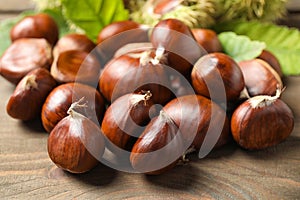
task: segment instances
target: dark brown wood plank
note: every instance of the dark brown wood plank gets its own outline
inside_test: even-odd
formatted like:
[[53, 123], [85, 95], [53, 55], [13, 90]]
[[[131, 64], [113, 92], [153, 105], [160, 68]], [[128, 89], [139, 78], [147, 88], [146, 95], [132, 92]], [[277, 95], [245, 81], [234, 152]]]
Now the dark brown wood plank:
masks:
[[300, 99], [300, 77], [290, 77], [285, 80], [287, 88], [282, 98], [292, 107], [296, 117], [295, 129], [292, 134], [286, 141], [275, 147], [262, 151], [251, 152], [243, 150], [232, 143], [212, 153], [204, 159], [200, 160], [195, 155], [190, 158], [191, 162], [184, 166], [178, 166], [173, 170], [161, 176], [147, 176], [139, 174], [130, 174], [116, 171], [101, 165], [87, 174], [79, 175], [73, 175], [62, 171], [55, 167], [48, 157], [46, 149], [47, 134], [43, 132], [38, 122], [34, 122], [35, 126], [28, 123], [23, 123], [8, 117], [5, 111], [5, 104], [14, 87], [2, 78], [0, 78], [0, 110], [0, 136], [0, 192], [3, 198], [13, 198], [22, 199], [26, 198], [79, 199], [91, 199], [95, 198], [106, 199], [197, 199], [201, 197], [211, 199], [296, 199], [300, 197], [300, 107], [298, 103]]

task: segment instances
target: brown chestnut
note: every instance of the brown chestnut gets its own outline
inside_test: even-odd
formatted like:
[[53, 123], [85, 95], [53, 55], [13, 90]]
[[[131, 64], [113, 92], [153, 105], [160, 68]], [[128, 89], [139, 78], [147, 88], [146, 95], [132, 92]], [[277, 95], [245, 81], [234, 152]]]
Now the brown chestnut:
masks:
[[59, 167], [72, 173], [83, 173], [89, 171], [99, 163], [98, 161], [102, 157], [105, 148], [103, 136], [99, 127], [89, 119], [75, 111], [76, 107], [81, 107], [84, 105], [77, 104], [80, 102], [76, 102], [71, 105], [68, 111], [68, 116], [62, 119], [57, 125], [51, 132], [48, 138], [48, 153], [51, 160]]
[[[243, 74], [240, 68], [236, 62], [232, 58], [225, 54], [221, 53], [212, 53], [204, 56], [199, 59], [193, 68], [191, 76], [193, 88], [195, 89], [196, 93], [212, 99], [217, 102], [234, 101], [238, 100], [245, 86]], [[225, 90], [225, 96], [224, 93], [224, 88]]]
[[48, 96], [44, 104], [43, 104], [41, 116], [43, 126], [47, 132], [50, 132], [60, 120], [67, 116], [67, 112], [72, 103], [84, 97], [84, 99], [87, 103], [87, 107], [77, 108], [76, 111], [82, 114], [93, 121], [94, 123], [99, 124], [103, 118], [104, 112], [104, 100], [100, 93], [94, 88], [90, 86], [78, 83], [67, 83], [57, 86], [59, 87], [54, 88]]
[[189, 77], [193, 65], [204, 53], [200, 47], [195, 40], [190, 28], [181, 21], [176, 19], [165, 19], [156, 24], [152, 31], [150, 38], [151, 42], [155, 48], [163, 47], [168, 53], [168, 62], [169, 66], [175, 69], [181, 73], [185, 76]]
[[99, 86], [100, 90], [104, 96], [107, 100], [112, 102], [117, 98], [126, 94], [131, 93], [138, 92], [142, 90], [149, 91], [153, 94], [153, 101], [156, 103], [164, 104], [170, 100], [172, 94], [169, 89], [169, 83], [168, 76], [167, 72], [165, 68], [161, 63], [163, 62], [163, 55], [157, 53], [151, 50], [140, 53], [131, 53], [112, 59], [104, 68], [101, 74], [99, 82]]
[[47, 40], [53, 47], [56, 42], [57, 42], [59, 34], [58, 26], [53, 18], [47, 14], [43, 13], [38, 14], [24, 17], [21, 21], [20, 21], [11, 29], [10, 33], [11, 41], [15, 42], [14, 41], [21, 38], [43, 38]]
[[260, 59], [252, 59], [254, 60], [242, 61], [238, 63], [242, 71], [244, 77], [245, 83], [245, 85], [250, 96], [263, 95], [275, 95], [276, 93], [277, 88], [282, 88], [283, 84], [281, 79], [277, 72], [266, 62]]
[[60, 38], [56, 44], [53, 50], [53, 53], [54, 57], [58, 57], [59, 54], [65, 51], [74, 50], [82, 51], [90, 53], [96, 46], [96, 44], [85, 35], [83, 34], [73, 33], [69, 33], [71, 34], [67, 34]]
[[208, 53], [221, 52], [222, 52], [222, 46], [220, 42], [216, 33], [212, 30], [208, 29], [196, 28], [197, 29], [192, 29], [192, 32], [195, 38], [195, 39], [201, 47], [203, 47]]
[[179, 129], [182, 134], [185, 141], [189, 143], [192, 148], [199, 150], [204, 143], [204, 147], [210, 145], [211, 148], [215, 147], [219, 147], [225, 144], [230, 140], [229, 126], [229, 121], [226, 115], [225, 110], [215, 103], [209, 99], [200, 95], [188, 95], [179, 97], [171, 101], [163, 107], [163, 111], [170, 117], [179, 128]]
[[93, 85], [97, 85], [100, 73], [101, 66], [96, 57], [92, 54], [83, 51], [73, 50], [65, 51], [59, 54], [57, 60], [52, 64], [51, 69], [51, 73], [55, 80], [60, 83], [73, 82], [78, 82]]
[[15, 90], [9, 99], [6, 108], [7, 113], [12, 117], [17, 119], [24, 120], [30, 120], [40, 116], [42, 106], [46, 98], [51, 91], [56, 85], [56, 82], [49, 72], [49, 71], [43, 68], [39, 68], [32, 71], [28, 74], [20, 81]]
[[149, 91], [138, 94], [128, 94], [121, 97], [117, 99], [110, 105], [105, 113], [102, 123], [101, 129], [104, 135], [115, 145], [123, 149], [131, 148], [127, 146], [129, 141], [133, 137], [139, 137], [143, 130], [143, 126], [144, 126], [150, 121], [149, 112], [153, 104], [152, 99], [151, 101], [152, 95]]
[[113, 58], [116, 51], [125, 45], [131, 43], [138, 43], [143, 42], [141, 43], [149, 42], [148, 30], [149, 28], [141, 25], [133, 21], [126, 20], [124, 21], [120, 21], [114, 22], [108, 25], [101, 30], [98, 36], [98, 41], [97, 52], [103, 66]]
[[281, 77], [283, 77], [283, 74], [279, 60], [275, 57], [275, 55], [271, 53], [271, 52], [267, 50], [263, 50], [261, 54], [258, 57], [258, 58], [263, 60], [267, 62], [278, 74]]
[[240, 105], [234, 112], [232, 116], [231, 123], [231, 128], [233, 137], [236, 142], [242, 147], [246, 149], [253, 150], [257, 150], [262, 149], [273, 146], [280, 143], [288, 137], [291, 133], [293, 129], [294, 125], [294, 118], [291, 110], [280, 98], [280, 92], [278, 89], [276, 96], [267, 96], [265, 95], [252, 97]]
[[178, 127], [176, 125], [168, 115], [163, 111], [161, 111], [159, 116], [152, 119], [140, 137], [134, 145], [132, 151], [130, 155], [130, 161], [133, 168], [139, 172], [153, 175], [160, 174], [174, 167], [179, 159], [185, 152], [181, 133], [178, 131]]
[[120, 21], [114, 22], [108, 25], [101, 30], [98, 36], [97, 41], [98, 44], [102, 43], [105, 40], [111, 37], [126, 31], [130, 30], [137, 29], [141, 28], [141, 25], [133, 21], [129, 20], [124, 20], [126, 21]]
[[16, 84], [28, 73], [33, 70], [37, 68], [44, 68], [49, 69], [52, 62], [52, 56], [51, 47], [48, 42], [44, 39], [28, 38], [24, 38], [17, 40], [13, 43], [8, 48], [3, 54], [0, 61], [0, 73], [4, 78], [13, 83]]

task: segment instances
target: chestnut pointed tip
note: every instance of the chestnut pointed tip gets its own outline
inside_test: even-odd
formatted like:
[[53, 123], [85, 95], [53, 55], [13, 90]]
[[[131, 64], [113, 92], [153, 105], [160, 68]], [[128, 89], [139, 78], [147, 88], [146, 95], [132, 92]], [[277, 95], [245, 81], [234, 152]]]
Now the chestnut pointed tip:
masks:
[[52, 161], [59, 167], [63, 169], [72, 173], [83, 173], [87, 172], [93, 168], [98, 164], [100, 159], [104, 152], [105, 147], [104, 144], [104, 140], [100, 128], [93, 122], [87, 118], [82, 115], [76, 115], [76, 117], [69, 115], [61, 120], [55, 127], [51, 132], [48, 138], [47, 147], [49, 156]]
[[14, 118], [25, 121], [31, 120], [38, 117], [42, 109], [42, 106], [46, 98], [51, 91], [56, 85], [56, 82], [50, 74], [49, 71], [43, 68], [39, 68], [32, 71], [25, 76], [18, 84], [15, 89], [13, 93], [10, 97], [6, 106], [6, 110], [9, 115]]

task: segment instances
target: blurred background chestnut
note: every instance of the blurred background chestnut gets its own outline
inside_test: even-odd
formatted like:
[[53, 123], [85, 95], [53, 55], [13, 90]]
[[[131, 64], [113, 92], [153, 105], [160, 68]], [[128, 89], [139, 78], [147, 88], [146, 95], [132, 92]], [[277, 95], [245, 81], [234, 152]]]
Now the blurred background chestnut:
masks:
[[238, 63], [242, 71], [244, 77], [245, 83], [245, 85], [250, 96], [265, 95], [275, 95], [277, 90], [277, 89], [281, 89], [283, 88], [283, 84], [280, 75], [265, 61], [261, 59], [251, 59], [253, 60], [242, 61]]
[[76, 82], [88, 84], [92, 86], [97, 86], [99, 78], [101, 68], [100, 64], [97, 59], [93, 54], [87, 52], [75, 50], [68, 50], [70, 51], [65, 51], [59, 54], [58, 58], [54, 62], [51, 67], [51, 73], [53, 76], [59, 83]]
[[50, 15], [43, 13], [33, 15], [24, 17], [21, 21], [14, 25], [10, 32], [11, 41], [13, 42], [18, 39], [23, 38], [43, 38], [47, 40], [53, 47], [57, 41], [59, 36], [59, 32], [58, 27], [55, 21]]
[[39, 38], [21, 38], [12, 43], [8, 48], [3, 54], [0, 60], [0, 73], [4, 78], [13, 83], [16, 84], [28, 73], [33, 70], [37, 68], [44, 68], [49, 69], [52, 62], [52, 49], [49, 43], [45, 39]]
[[222, 46], [218, 38], [218, 35], [213, 30], [200, 28], [194, 28], [196, 29], [192, 29], [193, 37], [194, 35], [195, 39], [201, 47], [203, 47], [207, 52], [208, 53], [218, 52], [222, 52]]
[[70, 33], [61, 37], [56, 44], [53, 50], [53, 53], [54, 57], [58, 57], [60, 53], [65, 52], [63, 51], [75, 50], [87, 52], [89, 53], [90, 52], [96, 47], [96, 44], [85, 35], [83, 34], [74, 33]]

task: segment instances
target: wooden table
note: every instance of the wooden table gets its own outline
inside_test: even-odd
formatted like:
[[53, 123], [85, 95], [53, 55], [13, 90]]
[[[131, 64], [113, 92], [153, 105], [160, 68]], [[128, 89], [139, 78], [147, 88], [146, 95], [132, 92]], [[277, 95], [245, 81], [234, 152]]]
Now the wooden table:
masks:
[[147, 176], [140, 174], [132, 174], [116, 171], [105, 166], [100, 165], [89, 173], [78, 175], [74, 175], [64, 172], [56, 167], [48, 157], [46, 144], [48, 135], [44, 131], [39, 121], [32, 123], [25, 123], [12, 119], [6, 114], [5, 106], [10, 95], [15, 87], [0, 76], [0, 198], [7, 199], [136, 199], [259, 199], [300, 199], [300, 76], [284, 78], [287, 88], [282, 97], [293, 110], [295, 117], [295, 127], [290, 137], [285, 141], [275, 147], [260, 151], [251, 152], [243, 150], [233, 143], [213, 152], [207, 157], [201, 160], [190, 156], [191, 162], [184, 166], [179, 166], [167, 173], [159, 176]]

